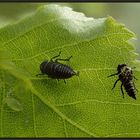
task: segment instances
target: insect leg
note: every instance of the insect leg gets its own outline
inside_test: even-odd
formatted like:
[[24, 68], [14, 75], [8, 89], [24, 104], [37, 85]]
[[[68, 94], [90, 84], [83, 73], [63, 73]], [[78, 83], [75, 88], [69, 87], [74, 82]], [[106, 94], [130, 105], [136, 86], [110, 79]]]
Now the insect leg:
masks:
[[132, 69], [136, 69], [136, 67], [132, 67]]
[[114, 84], [112, 90], [114, 89], [117, 83], [120, 79], [117, 79]]
[[51, 61], [53, 61], [53, 59], [60, 56], [61, 52], [61, 50], [58, 55], [51, 58]]
[[106, 77], [109, 77], [114, 76], [120, 74], [118, 73], [114, 73], [116, 74], [112, 74], [108, 76]]
[[65, 78], [64, 80], [65, 85], [66, 83]]
[[45, 74], [38, 74], [35, 76], [43, 75]]
[[135, 80], [139, 80], [134, 76], [133, 76]]
[[121, 84], [121, 91], [124, 99], [124, 97], [123, 86], [123, 84]]
[[69, 61], [72, 57], [71, 55], [69, 58], [63, 59], [59, 59], [59, 58], [55, 60], [56, 63], [58, 60], [65, 61]]

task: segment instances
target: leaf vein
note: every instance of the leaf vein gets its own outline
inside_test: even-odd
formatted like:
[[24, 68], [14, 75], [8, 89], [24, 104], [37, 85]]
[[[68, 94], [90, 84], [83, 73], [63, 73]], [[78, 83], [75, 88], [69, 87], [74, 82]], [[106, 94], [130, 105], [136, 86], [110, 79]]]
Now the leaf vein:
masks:
[[119, 102], [118, 104], [118, 102], [104, 101], [99, 100], [95, 99], [86, 99], [88, 100], [78, 101], [73, 102], [69, 103], [58, 104], [54, 105], [60, 107], [62, 106], [66, 106], [79, 104], [93, 102], [94, 103], [95, 102], [103, 104], [107, 104], [120, 105], [129, 105], [136, 106], [140, 106], [140, 104], [132, 103], [125, 103]]
[[63, 123], [64, 129], [65, 137], [68, 138], [68, 133], [67, 132], [65, 120], [63, 118]]
[[37, 137], [36, 126], [36, 122], [35, 124], [36, 121], [35, 116], [35, 112], [34, 99], [33, 94], [31, 95], [32, 97], [32, 103], [33, 115], [33, 128], [35, 136], [36, 137]]
[[[0, 126], [1, 130], [0, 128], [1, 136], [2, 138], [3, 134], [3, 121], [2, 123], [3, 117], [3, 100], [2, 98], [1, 111], [0, 109], [1, 113], [1, 114], [0, 118], [1, 116], [0, 121], [1, 125]], [[3, 93], [2, 91], [3, 95], [2, 93], [4, 99], [5, 89], [5, 84], [4, 80], [3, 81], [3, 82], [2, 86], [3, 84], [2, 90], [3, 88]], [[3, 78], [4, 79], [4, 72], [2, 74], [2, 80]]]

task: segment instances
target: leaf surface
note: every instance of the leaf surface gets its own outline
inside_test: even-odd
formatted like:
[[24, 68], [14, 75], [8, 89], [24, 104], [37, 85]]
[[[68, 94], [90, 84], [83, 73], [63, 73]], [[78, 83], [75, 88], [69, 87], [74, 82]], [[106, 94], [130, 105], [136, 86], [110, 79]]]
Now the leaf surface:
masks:
[[[116, 72], [117, 64], [125, 63], [131, 66], [136, 66], [137, 68], [134, 72], [135, 76], [139, 79], [140, 73], [138, 59], [136, 62], [136, 56], [133, 45], [128, 41], [136, 36], [132, 32], [126, 29], [124, 25], [118, 23], [111, 17], [96, 19], [87, 17], [83, 14], [74, 11], [70, 8], [66, 7], [61, 7], [57, 5], [48, 5], [39, 8], [36, 13], [16, 23], [0, 29], [0, 42], [1, 48], [0, 52], [1, 56], [0, 67], [1, 70], [0, 77], [1, 84], [0, 89], [0, 102], [1, 106], [0, 117], [0, 136], [3, 137], [98, 137], [119, 136], [123, 137], [140, 136], [140, 122], [139, 124], [140, 113], [139, 108], [140, 104], [139, 95], [137, 95], [137, 100], [135, 101], [126, 94], [123, 100], [120, 89], [120, 81], [112, 92], [111, 89], [117, 77], [107, 78], [107, 76]], [[58, 81], [55, 79], [51, 79], [46, 76], [42, 76], [36, 77], [35, 75], [40, 73], [39, 66], [43, 60], [49, 60], [54, 56], [58, 55], [59, 51], [61, 51], [61, 58], [66, 58], [72, 55], [70, 62], [61, 62], [68, 65], [80, 72], [80, 76], [74, 76], [66, 81], [66, 85], [63, 80]], [[14, 94], [19, 100], [22, 105], [22, 111], [19, 112], [11, 111], [11, 109], [4, 105], [3, 98], [5, 98], [10, 89], [12, 89]], [[136, 86], [138, 90], [140, 90], [139, 86], [140, 82], [136, 80]]]

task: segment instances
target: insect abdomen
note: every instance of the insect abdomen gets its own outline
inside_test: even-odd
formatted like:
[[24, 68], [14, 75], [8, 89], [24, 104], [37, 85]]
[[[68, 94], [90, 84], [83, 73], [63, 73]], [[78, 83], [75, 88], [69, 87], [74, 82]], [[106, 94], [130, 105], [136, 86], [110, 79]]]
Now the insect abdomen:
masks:
[[73, 75], [77, 75], [76, 74], [69, 66], [62, 64], [61, 64], [57, 62], [58, 63], [54, 62], [48, 62], [46, 63], [41, 63], [43, 64], [42, 67], [41, 71], [48, 75], [48, 77], [59, 79], [66, 79], [72, 77]]
[[125, 64], [119, 64], [117, 68], [117, 70], [118, 72], [114, 74], [112, 74], [109, 76], [107, 77], [109, 77], [113, 76], [118, 75], [119, 78], [116, 80], [112, 89], [114, 89], [116, 85], [119, 80], [122, 82], [121, 87], [121, 91], [124, 99], [123, 85], [128, 95], [136, 100], [136, 94], [137, 88], [136, 90], [135, 83], [134, 84], [133, 79], [136, 79], [134, 75], [133, 77], [133, 73], [132, 68], [129, 67]]
[[126, 91], [129, 96], [135, 99], [136, 99], [135, 95], [136, 97], [136, 93], [133, 82], [132, 81], [128, 81], [123, 84]]

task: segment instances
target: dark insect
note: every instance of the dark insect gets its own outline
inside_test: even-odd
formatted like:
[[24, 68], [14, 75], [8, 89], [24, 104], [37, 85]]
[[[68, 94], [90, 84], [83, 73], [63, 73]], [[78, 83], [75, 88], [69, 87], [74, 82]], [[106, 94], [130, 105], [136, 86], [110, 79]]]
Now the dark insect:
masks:
[[107, 77], [109, 77], [113, 76], [118, 75], [119, 78], [116, 80], [112, 89], [112, 90], [114, 89], [116, 85], [119, 80], [122, 82], [121, 87], [121, 91], [124, 99], [123, 85], [128, 95], [136, 100], [136, 91], [138, 91], [135, 86], [135, 83], [133, 81], [134, 79], [138, 80], [133, 75], [132, 69], [125, 64], [119, 64], [117, 70], [118, 72], [109, 76]]
[[[75, 71], [70, 67], [64, 64], [57, 62], [60, 61], [69, 61], [72, 57], [71, 55], [70, 57], [66, 59], [61, 59], [56, 57], [59, 57], [61, 53], [60, 51], [59, 54], [56, 56], [52, 57], [50, 61], [46, 60], [41, 63], [40, 66], [41, 74], [37, 74], [36, 76], [41, 75], [46, 75], [44, 74], [48, 75], [48, 77], [55, 79], [63, 79], [66, 84], [65, 78], [66, 79], [67, 79], [75, 75], [78, 76], [79, 76], [79, 71], [77, 72]], [[52, 60], [55, 58], [56, 58], [58, 59]]]

